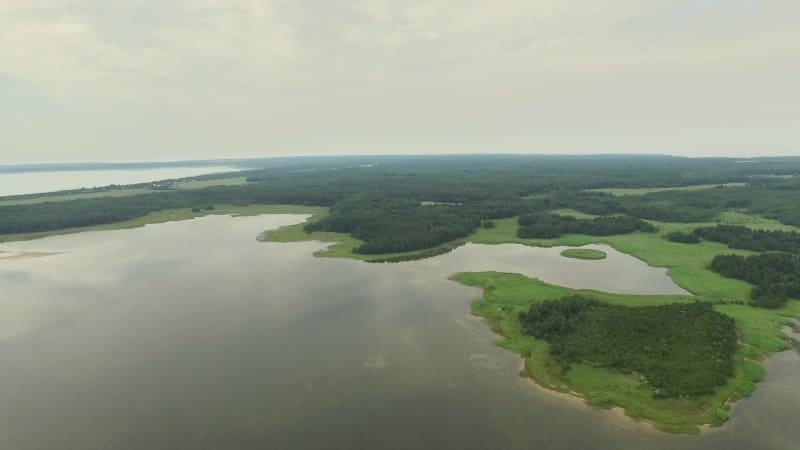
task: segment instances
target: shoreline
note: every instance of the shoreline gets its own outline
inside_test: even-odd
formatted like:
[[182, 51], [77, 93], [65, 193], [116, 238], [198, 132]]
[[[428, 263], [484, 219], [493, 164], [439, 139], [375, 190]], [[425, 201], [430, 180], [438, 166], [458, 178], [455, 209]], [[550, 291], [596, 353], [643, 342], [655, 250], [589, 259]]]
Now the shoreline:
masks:
[[[520, 355], [520, 363], [519, 374], [521, 378], [524, 378], [528, 385], [532, 386], [539, 392], [562, 401], [568, 402], [587, 410], [599, 410], [606, 411], [613, 414], [615, 420], [622, 424], [643, 429], [642, 431], [655, 434], [659, 433], [672, 434], [687, 434], [685, 433], [675, 433], [659, 429], [656, 421], [650, 419], [635, 417], [628, 414], [626, 409], [621, 406], [615, 405], [608, 407], [593, 405], [584, 396], [579, 393], [574, 391], [566, 392], [550, 388], [541, 384], [527, 372], [527, 366], [529, 362], [529, 357]], [[697, 425], [698, 432], [691, 435], [706, 434], [722, 430], [722, 426], [715, 426], [712, 424], [709, 423]], [[735, 401], [730, 404], [730, 411], [740, 402]], [[740, 399], [743, 400], [747, 397]]]
[[[573, 391], [565, 392], [549, 388], [541, 384], [531, 377], [527, 370], [527, 366], [530, 357], [520, 356], [520, 377], [525, 378], [527, 384], [536, 388], [540, 392], [563, 401], [572, 403], [576, 406], [590, 410], [596, 409], [606, 411], [613, 414], [616, 420], [629, 425], [646, 428], [648, 432], [657, 433], [668, 433], [659, 429], [654, 421], [647, 419], [633, 417], [627, 414], [625, 409], [620, 406], [603, 407], [590, 404], [588, 400], [578, 392]], [[709, 431], [714, 427], [708, 426]]]

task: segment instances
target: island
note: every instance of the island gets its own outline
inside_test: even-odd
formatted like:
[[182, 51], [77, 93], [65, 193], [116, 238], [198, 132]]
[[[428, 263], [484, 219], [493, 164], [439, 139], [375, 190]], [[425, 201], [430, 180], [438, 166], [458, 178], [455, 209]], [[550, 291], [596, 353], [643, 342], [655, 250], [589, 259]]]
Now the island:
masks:
[[589, 260], [602, 260], [607, 258], [607, 254], [600, 250], [575, 248], [577, 249], [569, 249], [563, 250], [560, 254], [565, 257], [569, 258]]

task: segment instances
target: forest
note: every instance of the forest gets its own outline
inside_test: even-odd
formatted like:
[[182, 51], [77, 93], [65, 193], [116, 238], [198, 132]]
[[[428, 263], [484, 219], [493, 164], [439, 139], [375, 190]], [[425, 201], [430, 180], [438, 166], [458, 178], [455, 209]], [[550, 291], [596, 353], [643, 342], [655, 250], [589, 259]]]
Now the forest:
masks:
[[710, 241], [723, 243], [732, 248], [750, 250], [762, 252], [769, 251], [779, 251], [800, 254], [800, 233], [792, 231], [777, 231], [755, 230], [742, 226], [718, 225], [714, 227], [699, 228], [693, 231], [696, 236]]
[[611, 305], [584, 296], [576, 295], [534, 304], [529, 311], [520, 313], [519, 317], [524, 333], [549, 343], [551, 355], [566, 368], [571, 364], [582, 363], [643, 376], [654, 391], [654, 397], [673, 398], [701, 396], [711, 394], [715, 387], [725, 384], [728, 378], [733, 375], [733, 357], [738, 343], [734, 320], [713, 310], [710, 303], [670, 304], [657, 306], [631, 307]]
[[754, 285], [751, 294], [751, 303], [755, 306], [769, 308], [777, 308], [783, 306], [789, 298], [800, 299], [800, 256], [784, 253], [763, 253], [756, 255], [749, 256], [729, 255], [718, 255], [712, 261], [710, 266], [712, 270], [726, 277], [739, 279]]
[[521, 216], [518, 220], [519, 225], [518, 236], [522, 238], [556, 238], [566, 234], [583, 234], [595, 236], [605, 236], [631, 233], [636, 231], [653, 232], [657, 229], [650, 224], [640, 219], [626, 216], [604, 216], [588, 219], [578, 219], [571, 216], [555, 215], [529, 214]]

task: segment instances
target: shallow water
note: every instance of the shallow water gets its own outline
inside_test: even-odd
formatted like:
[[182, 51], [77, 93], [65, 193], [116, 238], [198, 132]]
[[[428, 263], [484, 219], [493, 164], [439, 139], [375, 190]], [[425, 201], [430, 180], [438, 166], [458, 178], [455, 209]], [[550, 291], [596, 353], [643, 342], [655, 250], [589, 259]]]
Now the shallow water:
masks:
[[7, 196], [51, 192], [85, 188], [102, 187], [114, 184], [118, 185], [135, 184], [170, 179], [190, 177], [204, 174], [235, 171], [240, 169], [225, 167], [172, 167], [166, 168], [131, 170], [96, 170], [74, 171], [36, 172], [0, 173], [0, 197]]
[[0, 245], [0, 251], [59, 254], [0, 261], [0, 449], [19, 449], [332, 449], [343, 448], [584, 449], [588, 448], [647, 449], [779, 449], [796, 448], [800, 435], [793, 423], [800, 408], [799, 358], [796, 352], [780, 353], [767, 362], [768, 376], [752, 397], [736, 405], [732, 420], [724, 428], [698, 436], [671, 436], [625, 418], [619, 412], [596, 409], [537, 388], [518, 376], [520, 357], [493, 345], [497, 338], [480, 319], [469, 315], [469, 303], [481, 293], [446, 279], [451, 272], [470, 270], [514, 271], [558, 284], [633, 293], [681, 293], [662, 271], [604, 246], [608, 260], [586, 261], [559, 257], [559, 250], [510, 245], [496, 246], [468, 245], [433, 259], [396, 264], [368, 264], [350, 260], [313, 258], [321, 243], [259, 243], [254, 239], [260, 231], [304, 220], [302, 216], [275, 215], [243, 218], [212, 217], [127, 230], [85, 233]]

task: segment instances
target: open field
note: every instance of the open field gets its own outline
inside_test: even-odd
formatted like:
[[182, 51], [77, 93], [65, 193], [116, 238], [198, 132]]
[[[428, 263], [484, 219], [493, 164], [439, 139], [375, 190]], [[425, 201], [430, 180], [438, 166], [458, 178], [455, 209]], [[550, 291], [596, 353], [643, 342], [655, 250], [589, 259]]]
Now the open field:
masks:
[[656, 192], [671, 191], [692, 191], [701, 190], [719, 187], [739, 187], [747, 185], [743, 182], [741, 183], [710, 184], [659, 188], [614, 188], [592, 189], [589, 191], [608, 193], [616, 196], [639, 195], [643, 195]]

